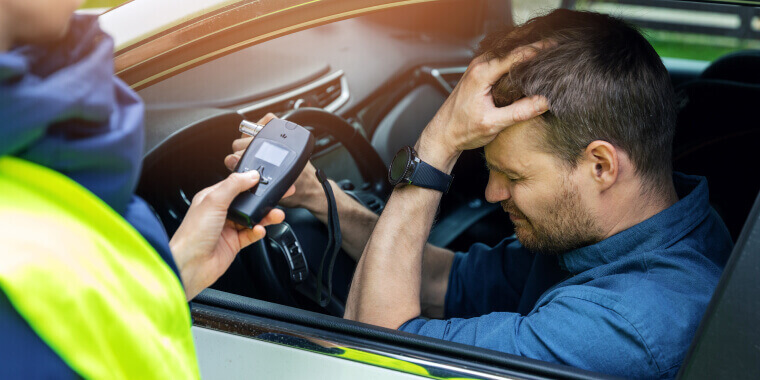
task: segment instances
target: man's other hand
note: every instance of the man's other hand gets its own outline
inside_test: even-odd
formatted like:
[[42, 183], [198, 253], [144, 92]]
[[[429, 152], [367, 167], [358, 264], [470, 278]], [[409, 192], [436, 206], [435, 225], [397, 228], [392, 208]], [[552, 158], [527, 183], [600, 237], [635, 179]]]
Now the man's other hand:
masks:
[[488, 59], [481, 55], [472, 61], [458, 84], [423, 132], [419, 142], [418, 151], [422, 150], [431, 153], [422, 158], [443, 169], [463, 151], [477, 148], [487, 145], [502, 131], [513, 124], [533, 118], [548, 110], [548, 102], [546, 98], [537, 95], [521, 99], [508, 106], [501, 108], [495, 107], [491, 92], [492, 86], [516, 64], [535, 56], [536, 51], [551, 43], [547, 41], [540, 41], [536, 43], [518, 48], [502, 59]]
[[[233, 173], [227, 179], [201, 191], [196, 194], [183, 221], [172, 238], [169, 245], [176, 264], [179, 269], [188, 301], [193, 298], [204, 289], [214, 283], [228, 268], [239, 251], [264, 237], [266, 232], [265, 226], [283, 222], [285, 216], [282, 210], [274, 209], [263, 218], [261, 222], [251, 230], [226, 219], [228, 208], [237, 195], [252, 188], [259, 182], [259, 173], [253, 171], [246, 173]], [[296, 190], [291, 186], [284, 197], [292, 195]]]

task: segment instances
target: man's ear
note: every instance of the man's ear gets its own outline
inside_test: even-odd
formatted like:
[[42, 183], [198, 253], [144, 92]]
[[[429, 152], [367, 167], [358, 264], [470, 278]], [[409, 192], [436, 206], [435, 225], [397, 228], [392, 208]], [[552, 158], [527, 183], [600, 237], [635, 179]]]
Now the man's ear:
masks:
[[620, 169], [620, 164], [618, 154], [618, 150], [610, 142], [599, 140], [595, 140], [586, 147], [584, 154], [584, 159], [582, 164], [587, 172], [592, 177], [594, 182], [598, 184], [600, 191], [604, 191], [613, 185], [617, 181]]

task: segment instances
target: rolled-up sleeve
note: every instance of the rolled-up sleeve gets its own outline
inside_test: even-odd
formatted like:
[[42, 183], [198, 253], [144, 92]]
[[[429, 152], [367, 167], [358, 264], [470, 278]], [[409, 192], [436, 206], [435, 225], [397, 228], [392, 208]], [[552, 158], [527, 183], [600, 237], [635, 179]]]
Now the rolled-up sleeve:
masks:
[[593, 301], [572, 296], [559, 296], [525, 316], [515, 313], [499, 312], [468, 319], [456, 318], [444, 320], [432, 320], [414, 319], [401, 326], [399, 330], [421, 335], [527, 357], [567, 365], [631, 377], [656, 377], [659, 371], [648, 348], [632, 324], [613, 309]]

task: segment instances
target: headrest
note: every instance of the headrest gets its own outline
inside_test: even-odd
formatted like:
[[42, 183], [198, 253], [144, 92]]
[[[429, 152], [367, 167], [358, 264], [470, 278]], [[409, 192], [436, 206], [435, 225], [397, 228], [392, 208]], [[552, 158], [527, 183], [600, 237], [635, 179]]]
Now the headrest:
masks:
[[701, 79], [708, 79], [725, 80], [751, 84], [760, 84], [760, 50], [745, 50], [728, 54], [718, 59], [709, 65], [701, 75]]

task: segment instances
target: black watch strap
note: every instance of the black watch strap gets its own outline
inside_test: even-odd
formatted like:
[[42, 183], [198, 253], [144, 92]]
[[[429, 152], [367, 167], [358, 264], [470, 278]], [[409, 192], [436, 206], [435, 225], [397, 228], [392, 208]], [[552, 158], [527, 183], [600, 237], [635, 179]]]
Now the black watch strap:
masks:
[[410, 176], [410, 181], [412, 185], [436, 190], [446, 193], [448, 190], [452, 181], [453, 177], [445, 173], [426, 163], [415, 156], [417, 163], [415, 170]]

